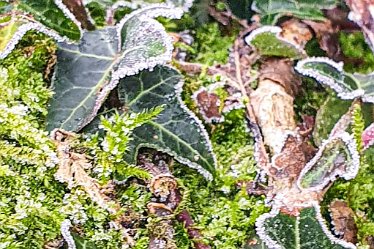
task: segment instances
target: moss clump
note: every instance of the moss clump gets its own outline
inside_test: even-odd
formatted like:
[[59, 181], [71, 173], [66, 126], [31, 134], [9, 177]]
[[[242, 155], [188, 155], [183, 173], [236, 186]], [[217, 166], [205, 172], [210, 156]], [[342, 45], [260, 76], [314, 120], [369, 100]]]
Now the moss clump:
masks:
[[350, 63], [349, 61], [345, 63], [345, 70], [349, 72], [367, 73], [371, 73], [374, 69], [374, 55], [371, 50], [369, 46], [366, 44], [364, 36], [361, 32], [349, 33], [340, 32], [339, 37], [339, 41], [344, 55], [349, 58], [354, 59]]

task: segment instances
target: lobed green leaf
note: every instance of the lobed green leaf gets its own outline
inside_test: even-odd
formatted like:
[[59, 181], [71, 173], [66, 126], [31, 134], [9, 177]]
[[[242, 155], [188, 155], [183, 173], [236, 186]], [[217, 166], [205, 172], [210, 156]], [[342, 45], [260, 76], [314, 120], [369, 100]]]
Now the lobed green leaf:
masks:
[[140, 148], [145, 147], [153, 148], [167, 153], [175, 157], [178, 161], [191, 167], [195, 168], [207, 178], [210, 179], [215, 171], [215, 159], [208, 136], [201, 122], [183, 105], [180, 95], [182, 84], [182, 76], [175, 70], [171, 68], [158, 66], [152, 71], [143, 71], [138, 75], [124, 78], [120, 82], [118, 89], [118, 95], [125, 108], [137, 113], [145, 109], [156, 108], [154, 107], [163, 105], [163, 111], [153, 121], [149, 121], [144, 125], [135, 129], [133, 133], [133, 140], [130, 144], [130, 148], [126, 158], [129, 163], [136, 163], [137, 155]]
[[59, 43], [57, 55], [58, 59], [52, 84], [55, 94], [50, 104], [49, 111], [47, 129], [60, 128], [71, 131], [79, 131], [94, 118], [109, 92], [115, 87], [120, 79], [135, 74], [144, 69], [152, 68], [159, 64], [163, 64], [171, 59], [172, 47], [172, 42], [161, 24], [151, 18], [157, 16], [180, 17], [181, 12], [165, 5], [154, 5], [135, 11], [127, 16], [115, 27], [108, 27], [100, 30], [85, 32], [79, 44]]

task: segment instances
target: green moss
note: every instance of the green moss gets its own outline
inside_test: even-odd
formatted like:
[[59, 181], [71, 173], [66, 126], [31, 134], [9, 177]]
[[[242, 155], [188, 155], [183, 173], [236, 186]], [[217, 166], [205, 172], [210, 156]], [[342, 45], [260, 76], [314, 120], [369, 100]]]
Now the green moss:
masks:
[[204, 64], [211, 65], [218, 63], [224, 64], [228, 61], [229, 50], [233, 43], [236, 37], [236, 30], [232, 34], [228, 36], [223, 33], [217, 23], [209, 23], [197, 28], [195, 37], [195, 41], [192, 46], [195, 51], [199, 51], [198, 53], [193, 55], [192, 61], [197, 62]]
[[346, 60], [345, 66], [345, 70], [349, 72], [370, 73], [374, 70], [374, 56], [369, 46], [366, 44], [364, 36], [361, 32], [349, 33], [340, 32], [339, 37], [340, 44], [344, 55], [351, 59], [352, 63], [348, 61], [350, 60]]
[[42, 248], [44, 242], [54, 239], [60, 234], [59, 225], [66, 216], [60, 212], [65, 188], [54, 180], [54, 147], [49, 138], [47, 133], [43, 131], [45, 114], [47, 113], [46, 104], [51, 95], [43, 78], [44, 70], [47, 66], [55, 48], [53, 42], [44, 36], [30, 33], [23, 38], [17, 49], [12, 52], [5, 60], [0, 61], [0, 84], [3, 90], [0, 99], [1, 111], [0, 116], [0, 219], [2, 224], [0, 230], [0, 247], [7, 248]]

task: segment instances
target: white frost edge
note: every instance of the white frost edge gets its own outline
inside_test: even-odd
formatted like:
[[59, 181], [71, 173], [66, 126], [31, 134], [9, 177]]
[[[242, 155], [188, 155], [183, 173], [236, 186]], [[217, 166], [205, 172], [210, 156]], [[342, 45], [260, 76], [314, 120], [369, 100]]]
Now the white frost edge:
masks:
[[132, 18], [137, 17], [145, 19], [152, 19], [160, 16], [173, 19], [177, 19], [181, 18], [183, 14], [183, 10], [180, 8], [176, 8], [167, 4], [153, 4], [148, 6], [134, 11], [127, 15], [116, 25], [118, 38], [119, 42], [119, 50], [121, 50], [122, 44], [121, 31], [126, 22], [127, 22], [132, 19]]
[[297, 186], [301, 189], [305, 189], [301, 185], [301, 180], [305, 175], [317, 162], [321, 157], [327, 145], [333, 141], [333, 140], [340, 139], [347, 145], [349, 153], [351, 154], [352, 160], [352, 165], [347, 165], [345, 172], [338, 171], [335, 169], [332, 175], [324, 180], [323, 182], [314, 187], [309, 187], [308, 190], [313, 191], [317, 191], [321, 190], [330, 182], [334, 181], [337, 177], [341, 177], [347, 180], [353, 179], [357, 174], [359, 169], [360, 161], [360, 156], [357, 150], [357, 144], [353, 136], [347, 133], [348, 132], [344, 132], [340, 134], [332, 137], [328, 139], [323, 142], [315, 156], [307, 163], [301, 172], [297, 180]]
[[83, 32], [81, 23], [77, 20], [73, 13], [69, 10], [63, 2], [62, 0], [54, 0], [54, 2], [63, 13], [63, 14], [76, 24], [80, 31], [82, 37], [82, 32]]
[[[279, 244], [267, 235], [266, 230], [264, 223], [266, 219], [273, 218], [278, 215], [280, 211], [278, 207], [273, 207], [273, 209], [268, 213], [263, 214], [256, 219], [256, 232], [262, 241], [266, 244], [269, 249], [283, 249]], [[349, 249], [356, 249], [355, 245], [341, 239], [336, 238], [331, 232], [327, 226], [325, 221], [321, 214], [320, 206], [317, 202], [313, 202], [312, 206], [316, 212], [316, 217], [324, 233], [333, 244], [337, 244]], [[296, 216], [297, 222], [299, 222], [300, 216]]]
[[281, 41], [287, 44], [288, 45], [292, 46], [297, 49], [300, 53], [305, 55], [305, 52], [302, 47], [299, 46], [299, 45], [292, 42], [283, 38], [280, 34], [282, 31], [282, 29], [280, 27], [276, 26], [272, 26], [266, 25], [268, 26], [263, 26], [254, 30], [248, 35], [245, 37], [245, 41], [248, 45], [253, 46], [252, 43], [253, 39], [255, 39], [257, 35], [259, 35], [263, 33], [271, 33], [275, 34], [276, 38]]
[[279, 244], [267, 235], [266, 230], [264, 224], [267, 219], [272, 218], [273, 218], [279, 214], [279, 209], [277, 208], [272, 208], [272, 210], [268, 213], [266, 213], [261, 215], [257, 218], [255, 223], [256, 227], [256, 232], [257, 234], [260, 238], [266, 245], [269, 249], [283, 249]]
[[321, 211], [320, 206], [318, 203], [314, 203], [313, 207], [315, 208], [316, 212], [316, 217], [322, 229], [325, 234], [330, 240], [331, 242], [342, 246], [346, 248], [352, 249], [356, 249], [356, 246], [353, 244], [344, 240], [338, 238], [334, 236], [327, 226], [325, 221], [321, 214]]
[[70, 232], [70, 229], [72, 225], [70, 220], [66, 219], [61, 223], [61, 225], [60, 230], [62, 235], [68, 246], [68, 249], [76, 249], [76, 246], [73, 238]]
[[166, 3], [172, 5], [176, 7], [179, 7], [183, 9], [183, 11], [187, 12], [192, 6], [194, 1], [195, 0], [184, 0], [184, 4], [181, 6], [175, 6], [175, 5], [172, 0], [167, 0]]
[[[370, 131], [368, 130], [372, 130], [373, 134], [374, 132], [374, 123], [373, 123], [367, 127], [364, 131], [362, 135], [363, 135], [368, 132]], [[370, 141], [369, 144], [368, 144], [362, 149], [365, 150], [374, 145], [374, 139]]]
[[351, 91], [336, 83], [332, 78], [319, 74], [316, 70], [312, 69], [307, 69], [303, 67], [307, 63], [311, 63], [315, 62], [320, 63], [325, 63], [333, 67], [340, 72], [344, 73], [343, 65], [344, 66], [343, 62], [336, 62], [328, 58], [324, 57], [310, 57], [299, 61], [295, 67], [296, 70], [301, 74], [315, 79], [322, 84], [326, 85], [335, 91], [341, 99], [352, 99], [364, 96], [364, 89], [359, 89]]
[[56, 32], [39, 23], [29, 22], [31, 23], [27, 23], [20, 26], [17, 31], [10, 40], [7, 44], [3, 51], [0, 51], [0, 59], [3, 59], [9, 55], [13, 50], [18, 43], [27, 32], [31, 30], [35, 30], [39, 32], [41, 32], [51, 37], [56, 40], [56, 41], [61, 42], [67, 41], [67, 38], [61, 36]]
[[[152, 18], [159, 16], [167, 16], [176, 18], [180, 18], [182, 14], [178, 15], [176, 11], [168, 5], [162, 4], [154, 4], [154, 5], [134, 11], [121, 20], [121, 22], [117, 24], [115, 28], [117, 33], [118, 43], [119, 48], [117, 49], [120, 51], [122, 50], [121, 31], [126, 22], [135, 16], [139, 15], [141, 17], [147, 19], [155, 25], [155, 27], [161, 31], [162, 35], [161, 39], [166, 50], [162, 55], [155, 57], [148, 58], [145, 62], [136, 63], [135, 67], [126, 67], [120, 68], [116, 71], [112, 71], [111, 76], [110, 82], [103, 87], [100, 92], [97, 96], [94, 107], [90, 115], [79, 124], [78, 130], [80, 130], [90, 122], [93, 120], [101, 106], [110, 92], [118, 85], [119, 80], [127, 76], [131, 76], [136, 74], [145, 69], [152, 71], [155, 66], [160, 65], [164, 65], [172, 60], [172, 53], [174, 48], [172, 39], [167, 33], [165, 29], [162, 24]], [[160, 8], [166, 8], [170, 11], [169, 15], [167, 12], [161, 12]], [[151, 10], [153, 9], [156, 8], [151, 15], [147, 12], [142, 14], [143, 11]], [[173, 13], [175, 14], [173, 17]]]
[[[217, 161], [208, 133], [205, 128], [202, 122], [184, 103], [181, 96], [183, 89], [184, 81], [181, 79], [179, 83], [175, 87], [175, 96], [176, 96], [181, 108], [188, 114], [191, 119], [195, 121], [198, 126], [200, 134], [205, 138], [208, 150], [211, 154], [213, 159], [214, 167], [217, 168]], [[158, 147], [148, 143], [141, 143], [135, 148], [136, 152], [141, 148], [144, 147], [155, 149], [162, 152], [166, 153], [174, 157], [178, 161], [183, 164], [193, 169], [195, 169], [205, 178], [209, 181], [213, 181], [213, 177], [211, 173], [198, 164], [190, 160], [180, 156], [176, 153], [169, 149], [162, 149]], [[177, 71], [177, 70], [171, 67], [165, 66], [171, 69]]]

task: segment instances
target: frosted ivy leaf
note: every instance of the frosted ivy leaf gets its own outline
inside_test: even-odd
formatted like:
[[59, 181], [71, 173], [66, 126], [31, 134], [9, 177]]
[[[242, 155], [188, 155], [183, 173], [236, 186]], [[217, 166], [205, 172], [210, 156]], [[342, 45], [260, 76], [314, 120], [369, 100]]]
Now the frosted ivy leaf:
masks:
[[366, 75], [356, 73], [350, 74], [344, 71], [342, 62], [337, 63], [327, 58], [317, 57], [312, 57], [299, 61], [295, 68], [301, 74], [314, 78], [319, 82], [333, 89], [341, 99], [354, 99], [360, 96], [364, 102], [374, 103], [374, 73]]
[[110, 91], [115, 87], [120, 79], [135, 74], [144, 69], [150, 69], [159, 64], [163, 64], [171, 60], [172, 52], [172, 41], [161, 24], [152, 18], [159, 16], [163, 16], [171, 18], [178, 18], [182, 15], [182, 11], [166, 5], [157, 4], [137, 10], [126, 16], [117, 26], [89, 32], [85, 32], [79, 44], [58, 43], [57, 62], [54, 77], [52, 84], [55, 94], [50, 103], [47, 121], [47, 129], [60, 128], [71, 131], [78, 131], [93, 119]]
[[302, 188], [312, 190], [321, 190], [329, 183], [335, 180], [339, 176], [347, 180], [354, 178], [357, 174], [359, 168], [360, 160], [359, 154], [357, 150], [357, 145], [352, 136], [347, 133], [343, 133], [324, 142], [317, 153], [311, 161], [307, 163], [303, 170], [301, 172], [297, 182], [299, 187]]
[[337, 238], [330, 232], [321, 215], [319, 206], [316, 203], [315, 206], [302, 209], [297, 217], [281, 213], [278, 209], [273, 209], [271, 213], [261, 215], [256, 221], [256, 231], [260, 238], [269, 248], [276, 249], [345, 249], [343, 248], [355, 249], [356, 247], [352, 244]]
[[326, 0], [322, 1], [316, 0], [296, 0], [298, 1], [290, 0], [254, 0], [251, 7], [253, 11], [259, 13], [261, 17], [261, 23], [269, 25], [273, 25], [283, 16], [293, 16], [297, 17], [301, 19], [320, 20], [325, 20], [324, 15], [321, 9], [330, 9], [335, 7], [338, 1], [334, 0]]
[[295, 59], [299, 59], [305, 57], [305, 51], [296, 44], [293, 44], [288, 41], [280, 36], [282, 29], [276, 26], [263, 26], [251, 32], [245, 39], [246, 43], [251, 46], [256, 48], [258, 52], [262, 55], [267, 56], [275, 56], [291, 58]]
[[62, 2], [62, 0], [46, 0], [42, 1], [26, 0], [20, 0], [7, 3], [3, 1], [0, 2], [0, 13], [4, 14], [0, 21], [1, 25], [0, 31], [2, 39], [0, 43], [0, 59], [6, 57], [12, 50], [25, 33], [30, 30], [36, 30], [44, 33], [60, 41], [64, 40], [65, 37], [71, 40], [78, 40], [81, 36], [80, 23], [76, 20], [74, 16]]
[[158, 66], [153, 71], [145, 70], [136, 75], [122, 79], [118, 87], [118, 95], [123, 106], [130, 111], [137, 113], [147, 109], [151, 109], [157, 106], [163, 106], [163, 111], [153, 120], [137, 128], [133, 132], [133, 139], [130, 143], [128, 152], [125, 156], [128, 163], [132, 164], [136, 163], [139, 148], [146, 147], [165, 152], [174, 157], [177, 161], [197, 170], [208, 179], [212, 179], [215, 171], [216, 161], [208, 135], [200, 120], [184, 105], [180, 95], [182, 88], [182, 77], [180, 73], [173, 69], [165, 66]]

